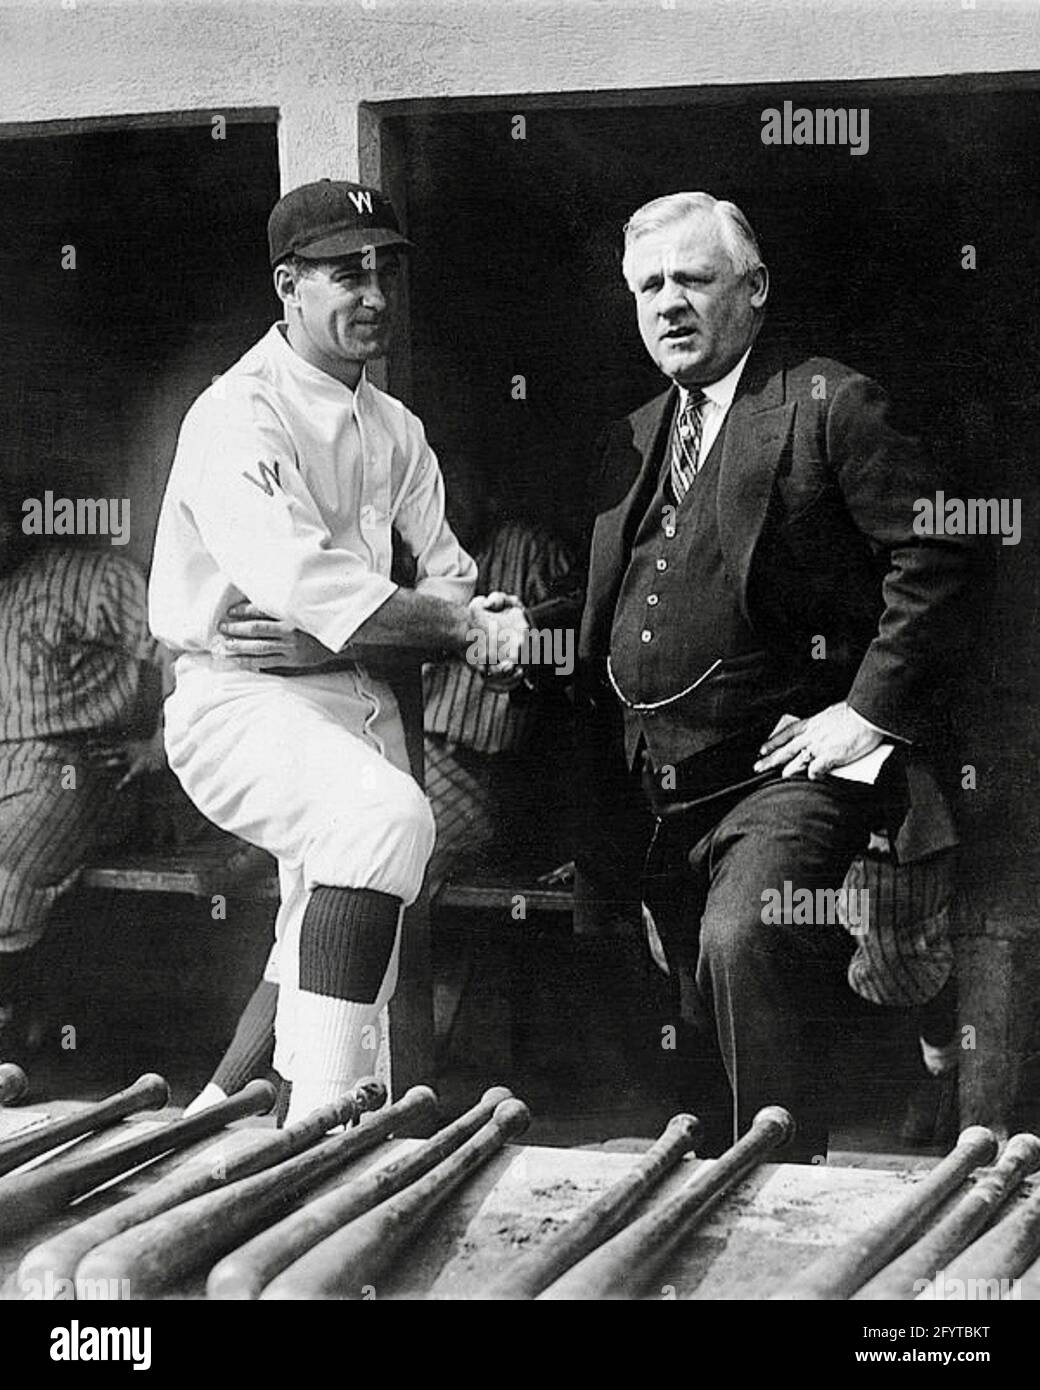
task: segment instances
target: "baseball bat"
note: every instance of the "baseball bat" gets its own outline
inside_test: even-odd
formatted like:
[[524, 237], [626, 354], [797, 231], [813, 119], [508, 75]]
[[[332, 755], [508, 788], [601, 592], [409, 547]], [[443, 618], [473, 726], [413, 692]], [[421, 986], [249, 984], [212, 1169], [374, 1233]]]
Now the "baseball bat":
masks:
[[974, 1169], [989, 1162], [997, 1151], [997, 1139], [990, 1130], [980, 1126], [970, 1126], [961, 1133], [953, 1150], [882, 1217], [866, 1230], [836, 1249], [827, 1252], [794, 1277], [790, 1284], [772, 1296], [774, 1300], [823, 1301], [845, 1301], [886, 1264], [911, 1244], [935, 1212], [965, 1181]]
[[215, 1132], [234, 1119], [271, 1110], [278, 1092], [266, 1081], [253, 1081], [232, 1097], [195, 1115], [139, 1134], [90, 1155], [64, 1154], [45, 1165], [0, 1179], [0, 1234], [6, 1238], [32, 1228], [77, 1198], [116, 1177], [162, 1155]]
[[261, 1292], [261, 1299], [310, 1300], [357, 1298], [391, 1265], [450, 1195], [510, 1140], [525, 1130], [531, 1117], [525, 1104], [512, 1097], [499, 1103], [490, 1119], [453, 1153], [410, 1186], [377, 1205], [309, 1250], [301, 1259], [293, 1263]]
[[34, 1247], [23, 1258], [18, 1271], [18, 1283], [23, 1292], [39, 1298], [48, 1289], [55, 1298], [66, 1298], [75, 1288], [75, 1272], [80, 1261], [92, 1249], [128, 1229], [193, 1198], [257, 1173], [304, 1151], [337, 1126], [348, 1124], [363, 1112], [380, 1108], [387, 1098], [383, 1083], [368, 1080], [359, 1082], [354, 1091], [332, 1104], [314, 1111], [295, 1124], [278, 1131], [253, 1132], [242, 1147], [226, 1157], [220, 1145], [208, 1147], [205, 1152], [187, 1160], [181, 1167], [113, 1206], [97, 1212]]
[[[412, 1087], [401, 1100], [375, 1115], [370, 1122], [327, 1139], [315, 1147], [269, 1169], [194, 1198], [129, 1229], [91, 1250], [76, 1268], [76, 1281], [94, 1281], [94, 1288], [127, 1287], [131, 1299], [151, 1299], [199, 1269], [212, 1263], [303, 1201], [308, 1192], [393, 1133], [401, 1133], [407, 1126], [427, 1122], [435, 1111], [438, 1099], [430, 1087]], [[96, 1282], [117, 1279], [117, 1285]]]
[[1040, 1300], [1040, 1259], [1038, 1259], [1022, 1274], [1019, 1290], [1021, 1301], [1035, 1301]]
[[323, 1239], [426, 1173], [455, 1150], [491, 1118], [497, 1105], [512, 1095], [506, 1088], [496, 1086], [485, 1093], [480, 1102], [413, 1152], [343, 1184], [331, 1192], [314, 1199], [224, 1257], [210, 1272], [206, 1288], [211, 1299], [253, 1299], [288, 1266]]
[[15, 1063], [5, 1062], [0, 1064], [0, 1106], [11, 1105], [24, 1097], [28, 1089], [28, 1079], [23, 1069]]
[[0, 1175], [7, 1174], [24, 1163], [76, 1138], [109, 1127], [129, 1115], [145, 1110], [162, 1108], [169, 1101], [168, 1083], [160, 1076], [150, 1073], [142, 1076], [129, 1087], [99, 1102], [91, 1104], [75, 1114], [54, 1121], [0, 1143]]
[[544, 1301], [622, 1299], [635, 1297], [655, 1273], [691, 1233], [708, 1210], [794, 1133], [794, 1121], [787, 1109], [777, 1106], [766, 1106], [756, 1114], [749, 1131], [712, 1163], [702, 1163], [690, 1180], [678, 1192], [654, 1207], [577, 1263], [538, 1296]]
[[976, 1180], [952, 1210], [900, 1256], [882, 1269], [853, 1295], [854, 1300], [911, 1300], [918, 1294], [922, 1283], [930, 1282], [992, 1222], [1000, 1208], [1025, 1178], [1040, 1166], [1040, 1139], [1029, 1132], [1012, 1136], [995, 1166]]
[[934, 1279], [918, 1296], [918, 1301], [930, 1301], [939, 1296], [945, 1299], [951, 1298], [954, 1281], [961, 1281], [964, 1286], [962, 1296], [979, 1300], [981, 1290], [987, 1298], [995, 1283], [998, 1297], [1002, 1281], [1011, 1282], [1027, 1271], [1040, 1252], [1040, 1188], [1036, 1188], [1027, 1199], [1009, 1212], [996, 1224], [972, 1243], [944, 1269], [937, 1271]]
[[672, 1118], [661, 1135], [632, 1171], [611, 1187], [546, 1241], [518, 1258], [480, 1295], [480, 1299], [533, 1299], [566, 1271], [621, 1229], [631, 1211], [691, 1150], [702, 1125], [695, 1116], [682, 1114]]

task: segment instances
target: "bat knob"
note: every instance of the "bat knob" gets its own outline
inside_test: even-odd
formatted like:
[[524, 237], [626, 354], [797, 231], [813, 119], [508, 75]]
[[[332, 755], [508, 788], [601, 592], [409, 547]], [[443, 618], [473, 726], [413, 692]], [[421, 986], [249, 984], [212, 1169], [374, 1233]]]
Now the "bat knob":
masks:
[[529, 1109], [521, 1100], [511, 1096], [497, 1105], [493, 1115], [494, 1122], [506, 1138], [511, 1138], [524, 1132], [528, 1127], [531, 1117]]
[[702, 1122], [697, 1116], [685, 1113], [679, 1113], [670, 1119], [666, 1127], [666, 1135], [677, 1142], [684, 1141], [691, 1148], [702, 1130]]
[[997, 1138], [991, 1129], [976, 1124], [965, 1128], [959, 1135], [955, 1147], [959, 1150], [971, 1151], [977, 1158], [979, 1164], [987, 1163], [996, 1153], [999, 1147]]
[[353, 1096], [359, 1113], [370, 1112], [380, 1109], [387, 1101], [387, 1090], [385, 1084], [374, 1077], [365, 1077], [358, 1081], [353, 1090]]
[[0, 1105], [10, 1104], [24, 1097], [28, 1090], [28, 1079], [26, 1073], [21, 1067], [14, 1063], [0, 1063]]
[[753, 1128], [763, 1130], [768, 1129], [776, 1132], [778, 1145], [787, 1144], [796, 1132], [796, 1122], [788, 1110], [778, 1105], [770, 1105], [759, 1110], [754, 1117], [752, 1124]]
[[168, 1104], [170, 1097], [170, 1092], [167, 1080], [157, 1073], [145, 1073], [140, 1076], [129, 1089], [142, 1103], [154, 1104], [154, 1108], [159, 1109]]
[[1040, 1137], [1030, 1132], [1022, 1132], [1011, 1137], [1005, 1148], [1003, 1157], [1007, 1161], [1022, 1165], [1026, 1172], [1034, 1172], [1040, 1165]]
[[494, 1086], [485, 1091], [481, 1099], [481, 1103], [486, 1105], [497, 1106], [503, 1102], [512, 1098], [513, 1094], [509, 1088], [502, 1086]]
[[266, 1114], [273, 1108], [277, 1100], [278, 1091], [270, 1082], [260, 1079], [253, 1079], [236, 1096], [242, 1098], [244, 1104], [247, 1099], [254, 1108], [250, 1113]]

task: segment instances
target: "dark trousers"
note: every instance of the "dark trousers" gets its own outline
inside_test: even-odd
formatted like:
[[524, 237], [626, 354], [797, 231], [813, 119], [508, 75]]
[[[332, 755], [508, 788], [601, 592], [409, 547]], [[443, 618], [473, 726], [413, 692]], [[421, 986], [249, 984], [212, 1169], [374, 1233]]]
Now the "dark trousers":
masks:
[[[855, 943], [817, 890], [839, 890], [853, 858], [865, 848], [880, 811], [876, 789], [835, 779], [809, 781], [804, 775], [724, 796], [661, 821], [648, 858], [645, 891], [677, 986], [683, 1021], [714, 1028], [732, 1092], [734, 1136], [744, 1133], [761, 1106], [780, 1103], [792, 1112], [799, 1130], [783, 1155], [787, 1161], [808, 1161], [827, 1152], [830, 1033], [851, 998], [844, 976]], [[805, 914], [803, 888], [814, 894], [808, 921], [798, 920]], [[777, 914], [770, 892], [779, 892], [781, 908]]]

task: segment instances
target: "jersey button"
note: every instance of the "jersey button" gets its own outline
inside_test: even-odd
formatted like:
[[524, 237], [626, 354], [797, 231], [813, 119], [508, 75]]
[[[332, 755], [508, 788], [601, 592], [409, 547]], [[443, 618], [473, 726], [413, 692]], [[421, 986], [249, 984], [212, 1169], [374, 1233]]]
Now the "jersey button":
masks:
[[656, 593], [652, 593], [647, 598], [646, 602], [650, 606], [656, 606], [659, 601], [659, 597]]
[[663, 571], [667, 569], [667, 560], [663, 558], [658, 558], [656, 561], [656, 569], [659, 571]]
[[644, 643], [649, 643], [652, 639], [652, 632], [648, 628], [641, 631], [641, 641]]
[[674, 538], [675, 534], [675, 526], [670, 526], [665, 528], [664, 535], [669, 539]]

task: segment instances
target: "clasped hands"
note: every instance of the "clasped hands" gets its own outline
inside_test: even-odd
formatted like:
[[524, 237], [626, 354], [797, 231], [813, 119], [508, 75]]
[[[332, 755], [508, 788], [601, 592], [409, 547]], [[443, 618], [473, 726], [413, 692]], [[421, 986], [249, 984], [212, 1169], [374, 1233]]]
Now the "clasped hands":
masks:
[[529, 624], [520, 597], [500, 591], [493, 591], [486, 595], [476, 597], [469, 602], [468, 609], [472, 625], [465, 653], [467, 663], [482, 674], [492, 689], [506, 691], [513, 689], [523, 680], [523, 659], [529, 631]]
[[[337, 656], [313, 636], [294, 627], [289, 621], [273, 617], [245, 599], [229, 607], [219, 624], [219, 634], [213, 648], [214, 655], [233, 660], [245, 669], [261, 672], [281, 668], [304, 669], [329, 663]], [[466, 609], [465, 646], [461, 655], [498, 690], [512, 690], [523, 678], [521, 659], [529, 627], [519, 596], [497, 591], [472, 599]]]

